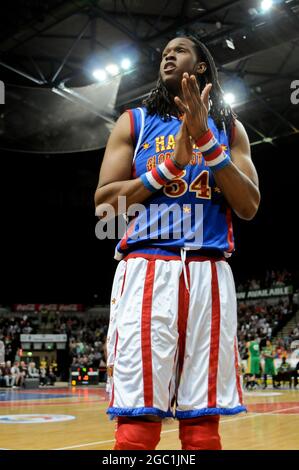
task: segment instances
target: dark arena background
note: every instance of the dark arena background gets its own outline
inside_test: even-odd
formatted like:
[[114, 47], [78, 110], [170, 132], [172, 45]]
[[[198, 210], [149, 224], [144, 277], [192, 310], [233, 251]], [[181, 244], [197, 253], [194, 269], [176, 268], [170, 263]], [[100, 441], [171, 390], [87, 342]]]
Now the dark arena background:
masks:
[[[162, 50], [170, 39], [188, 33], [197, 37], [206, 44], [215, 59], [225, 97], [245, 127], [250, 140], [252, 156], [260, 180], [261, 204], [255, 219], [247, 223], [234, 216], [235, 252], [230, 261], [235, 279], [238, 298], [238, 337], [242, 366], [244, 397], [249, 413], [235, 416], [222, 416], [220, 426], [224, 450], [299, 450], [299, 394], [298, 387], [299, 341], [298, 173], [299, 123], [299, 0], [243, 0], [230, 1], [163, 0], [25, 1], [3, 2], [0, 14], [0, 189], [1, 193], [0, 374], [0, 448], [10, 450], [108, 450], [113, 448], [115, 423], [104, 414], [109, 400], [106, 384], [106, 362], [105, 345], [109, 320], [110, 291], [117, 262], [113, 259], [116, 240], [98, 240], [95, 234], [96, 222], [94, 196], [106, 143], [115, 121], [124, 110], [138, 106], [156, 84]], [[254, 378], [248, 371], [249, 341], [258, 336], [261, 351], [269, 338], [275, 354], [276, 377], [264, 376], [264, 359], [261, 353], [261, 373]], [[163, 425], [159, 450], [179, 450], [178, 424], [169, 418]]]

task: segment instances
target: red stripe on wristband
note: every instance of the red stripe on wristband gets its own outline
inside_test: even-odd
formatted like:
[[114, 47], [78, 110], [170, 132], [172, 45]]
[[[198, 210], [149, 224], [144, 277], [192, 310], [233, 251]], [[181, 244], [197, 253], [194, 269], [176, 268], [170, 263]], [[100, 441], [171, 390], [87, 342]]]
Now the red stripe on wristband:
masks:
[[172, 158], [168, 158], [164, 161], [165, 167], [166, 165], [167, 170], [175, 176], [181, 175], [183, 172], [183, 170], [178, 168], [171, 159]]
[[214, 160], [220, 156], [223, 151], [223, 150], [220, 144], [215, 150], [215, 151], [208, 155], [204, 155], [204, 157], [205, 161], [209, 162]]
[[162, 185], [164, 185], [167, 181], [166, 177], [165, 179], [161, 178], [161, 177], [158, 172], [157, 168], [153, 168], [151, 171], [152, 175], [157, 182], [158, 183]]
[[214, 136], [211, 130], [209, 128], [208, 131], [204, 134], [198, 139], [195, 142], [198, 147], [200, 147], [206, 145], [213, 137]]

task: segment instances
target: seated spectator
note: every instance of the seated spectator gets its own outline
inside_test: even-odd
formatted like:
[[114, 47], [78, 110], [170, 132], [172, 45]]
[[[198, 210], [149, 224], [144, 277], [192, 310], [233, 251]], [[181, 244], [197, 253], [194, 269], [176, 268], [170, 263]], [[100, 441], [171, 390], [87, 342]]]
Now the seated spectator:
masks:
[[292, 341], [298, 339], [299, 339], [299, 324], [297, 324], [295, 328], [292, 330], [291, 335], [291, 339]]
[[13, 367], [11, 367], [12, 384], [12, 388], [21, 387], [23, 386], [24, 382], [24, 376], [21, 372], [19, 366], [19, 362], [17, 361], [15, 361]]
[[5, 364], [5, 366], [3, 368], [3, 375], [6, 387], [11, 387], [13, 384], [13, 380], [11, 372], [11, 361], [7, 361]]
[[28, 377], [31, 378], [39, 378], [40, 375], [38, 369], [37, 370], [35, 362], [30, 362], [28, 368]]
[[6, 386], [6, 382], [4, 377], [5, 363], [5, 362], [1, 363], [0, 364], [0, 388]]
[[276, 382], [279, 388], [282, 382], [289, 382], [289, 386], [291, 389], [292, 381], [292, 373], [290, 364], [286, 361], [286, 357], [283, 357], [282, 362], [279, 368], [278, 367], [278, 372], [276, 376], [274, 378], [275, 384]]
[[19, 368], [21, 377], [22, 385], [24, 385], [25, 379], [28, 375], [28, 369], [26, 364], [23, 360], [22, 362], [21, 360]]
[[56, 380], [56, 376], [54, 372], [52, 367], [50, 365], [49, 370], [47, 376], [49, 385], [53, 386], [54, 385], [55, 385]]
[[43, 386], [47, 385], [48, 381], [47, 379], [47, 375], [46, 368], [44, 367], [40, 367], [39, 371], [40, 379], [40, 385]]

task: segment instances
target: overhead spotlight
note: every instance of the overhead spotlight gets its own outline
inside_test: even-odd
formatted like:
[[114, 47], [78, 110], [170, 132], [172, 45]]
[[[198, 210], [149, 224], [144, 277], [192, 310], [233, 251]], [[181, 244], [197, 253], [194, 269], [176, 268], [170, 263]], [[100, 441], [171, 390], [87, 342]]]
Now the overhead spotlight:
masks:
[[107, 74], [104, 70], [100, 69], [97, 69], [93, 71], [93, 77], [99, 81], [101, 81], [101, 82], [106, 80], [107, 76]]
[[119, 72], [119, 67], [115, 64], [110, 64], [105, 68], [108, 73], [112, 76], [116, 76]]
[[235, 95], [233, 93], [229, 92], [225, 94], [224, 95], [224, 100], [227, 104], [232, 105], [234, 104], [236, 99], [235, 100]]
[[273, 1], [271, 0], [263, 0], [261, 3], [261, 8], [262, 12], [266, 12], [271, 9], [271, 8], [273, 5]]
[[229, 49], [235, 50], [235, 46], [233, 40], [234, 39], [229, 38], [228, 37], [225, 41], [228, 48], [231, 48]]
[[121, 63], [121, 67], [123, 70], [127, 70], [130, 69], [131, 65], [131, 61], [127, 58], [124, 58]]

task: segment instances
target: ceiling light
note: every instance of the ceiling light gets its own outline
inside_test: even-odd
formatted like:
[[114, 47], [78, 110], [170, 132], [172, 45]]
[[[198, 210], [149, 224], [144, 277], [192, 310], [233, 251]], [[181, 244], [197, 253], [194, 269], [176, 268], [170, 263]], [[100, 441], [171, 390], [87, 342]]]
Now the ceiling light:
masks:
[[224, 94], [224, 100], [227, 104], [232, 105], [235, 101], [235, 95], [233, 93], [229, 92]]
[[121, 66], [123, 70], [127, 70], [131, 67], [131, 63], [130, 59], [126, 58], [124, 58], [121, 63]]
[[119, 72], [119, 67], [115, 64], [110, 64], [105, 68], [108, 73], [112, 76], [116, 76]]
[[261, 3], [261, 10], [264, 12], [268, 11], [269, 10], [270, 10], [273, 5], [273, 1], [271, 0], [263, 0]]
[[107, 73], [103, 70], [101, 69], [97, 69], [93, 71], [93, 77], [97, 79], [99, 81], [105, 81], [107, 77]]
[[229, 38], [225, 40], [227, 47], [233, 50], [235, 50], [235, 46], [233, 40]]

